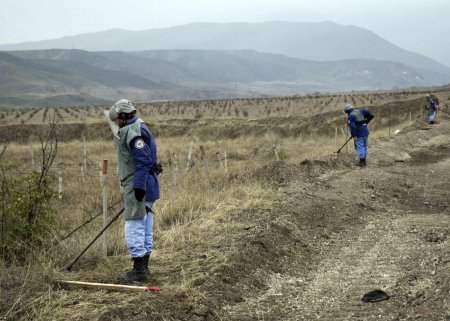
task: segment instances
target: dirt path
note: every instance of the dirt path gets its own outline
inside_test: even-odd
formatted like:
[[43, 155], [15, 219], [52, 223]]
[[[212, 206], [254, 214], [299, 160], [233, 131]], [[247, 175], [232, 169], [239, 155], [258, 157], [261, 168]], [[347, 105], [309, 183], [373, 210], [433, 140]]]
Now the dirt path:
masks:
[[[367, 169], [351, 168], [351, 157], [345, 155], [338, 159], [305, 162], [303, 169], [295, 173], [281, 189], [283, 193], [283, 200], [272, 214], [271, 225], [284, 227], [284, 235], [276, 235], [268, 228], [263, 234], [266, 253], [284, 267], [277, 269], [270, 267], [263, 274], [264, 267], [255, 266], [253, 272], [263, 278], [266, 286], [257, 291], [248, 290], [238, 303], [226, 305], [222, 311], [223, 320], [450, 320], [450, 211], [450, 121], [444, 115], [441, 123], [431, 129], [419, 124], [390, 140], [378, 141], [371, 149]], [[360, 300], [364, 294], [375, 289], [382, 289], [392, 297], [388, 300], [376, 303], [365, 303]], [[290, 243], [294, 249], [297, 243], [302, 245], [291, 256], [285, 253]]]

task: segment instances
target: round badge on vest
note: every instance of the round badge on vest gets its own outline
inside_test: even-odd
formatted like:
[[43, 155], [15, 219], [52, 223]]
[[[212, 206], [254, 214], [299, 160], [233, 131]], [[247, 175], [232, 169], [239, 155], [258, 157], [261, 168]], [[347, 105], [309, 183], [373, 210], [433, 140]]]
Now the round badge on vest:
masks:
[[141, 149], [144, 148], [145, 144], [143, 140], [142, 139], [138, 139], [137, 141], [136, 139], [135, 146], [137, 149]]

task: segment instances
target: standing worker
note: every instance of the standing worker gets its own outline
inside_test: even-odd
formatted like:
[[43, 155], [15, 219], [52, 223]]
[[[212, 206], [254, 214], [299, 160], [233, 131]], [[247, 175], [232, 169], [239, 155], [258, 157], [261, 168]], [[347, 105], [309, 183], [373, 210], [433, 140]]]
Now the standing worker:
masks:
[[359, 161], [358, 166], [362, 167], [366, 166], [366, 159], [368, 152], [368, 140], [369, 130], [367, 125], [375, 116], [367, 109], [355, 109], [351, 104], [347, 104], [344, 109], [344, 113], [346, 113], [347, 117], [347, 122], [350, 129], [351, 134], [351, 138], [353, 138], [355, 143], [355, 148], [359, 157]]
[[110, 120], [115, 123], [119, 128], [115, 141], [116, 154], [119, 171], [119, 177], [121, 184], [124, 188], [125, 224], [125, 240], [133, 261], [133, 269], [124, 275], [127, 282], [139, 281], [146, 281], [149, 275], [149, 270], [148, 266], [153, 244], [153, 216], [152, 207], [154, 203], [160, 196], [158, 179], [157, 175], [163, 170], [157, 162], [157, 150], [155, 141], [144, 121], [136, 116], [136, 109], [129, 100], [121, 99], [110, 108], [108, 115]]
[[439, 102], [437, 98], [437, 97], [428, 93], [426, 96], [426, 99], [427, 103], [426, 108], [428, 111], [428, 123], [431, 125], [435, 124], [437, 112], [437, 110], [439, 106]]

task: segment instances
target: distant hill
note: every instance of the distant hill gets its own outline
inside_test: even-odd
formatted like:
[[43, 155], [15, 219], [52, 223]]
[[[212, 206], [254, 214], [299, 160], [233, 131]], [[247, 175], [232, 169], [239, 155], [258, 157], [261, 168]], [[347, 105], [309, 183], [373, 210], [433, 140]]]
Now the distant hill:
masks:
[[134, 51], [188, 49], [201, 50], [252, 50], [269, 53], [273, 53], [301, 59], [317, 61], [333, 61], [351, 59], [361, 59], [394, 61], [406, 64], [421, 72], [422, 76], [429, 81], [441, 83], [447, 81], [450, 74], [450, 68], [422, 55], [405, 50], [385, 40], [368, 30], [354, 26], [345, 26], [331, 22], [268, 22], [264, 23], [227, 23], [223, 24], [203, 23], [196, 23], [169, 28], [140, 31], [129, 31], [117, 29], [100, 32], [43, 41], [0, 46], [0, 50], [26, 50], [60, 48], [67, 49], [74, 48], [91, 51], [120, 51], [125, 52]]
[[6, 106], [49, 105], [75, 105], [112, 102], [122, 97], [128, 97], [136, 101], [143, 101], [167, 99], [198, 99], [265, 96], [297, 94], [320, 91], [372, 90], [432, 85], [419, 71], [411, 67], [397, 62], [360, 59], [321, 62], [304, 60], [275, 54], [261, 53], [254, 51], [163, 50], [135, 52], [91, 52], [76, 50], [53, 49], [49, 50], [0, 52], [0, 105]]

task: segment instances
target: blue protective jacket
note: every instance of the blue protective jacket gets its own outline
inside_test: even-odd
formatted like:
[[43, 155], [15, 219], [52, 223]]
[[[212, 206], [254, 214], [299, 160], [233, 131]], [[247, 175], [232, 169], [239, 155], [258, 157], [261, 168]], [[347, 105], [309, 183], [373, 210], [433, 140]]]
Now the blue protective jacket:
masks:
[[[157, 162], [157, 147], [153, 136], [145, 123], [141, 123], [140, 127], [141, 131], [141, 137], [135, 137], [130, 143], [130, 147], [133, 159], [134, 158], [136, 170], [133, 179], [133, 188], [141, 189], [146, 191], [146, 195], [145, 200], [148, 202], [153, 202], [160, 198], [159, 184], [157, 175], [151, 171], [153, 167]], [[133, 123], [139, 118], [135, 117], [129, 121], [129, 125]]]
[[367, 125], [366, 120], [372, 118], [373, 115], [371, 113], [368, 109], [362, 108], [364, 109], [350, 109], [348, 112], [348, 125], [350, 129], [352, 137], [360, 138], [369, 136], [369, 130]]
[[435, 100], [433, 98], [430, 102], [430, 110], [431, 112], [435, 112], [437, 109], [437, 104]]

